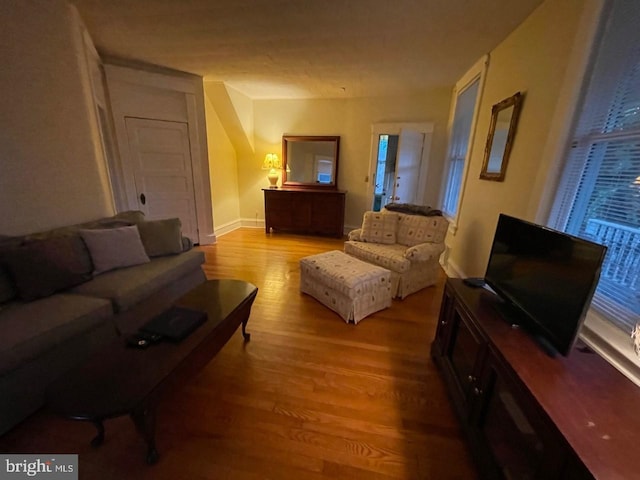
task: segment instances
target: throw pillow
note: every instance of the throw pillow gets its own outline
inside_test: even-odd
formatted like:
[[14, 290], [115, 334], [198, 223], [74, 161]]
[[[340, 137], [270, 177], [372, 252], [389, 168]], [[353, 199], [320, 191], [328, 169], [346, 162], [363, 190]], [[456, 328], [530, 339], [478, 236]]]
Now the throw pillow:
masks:
[[146, 253], [139, 234], [138, 227], [134, 225], [126, 227], [107, 229], [80, 230], [80, 234], [88, 247], [93, 262], [94, 268], [93, 274], [96, 275], [108, 271], [119, 268], [127, 267], [149, 262], [150, 260]]
[[91, 279], [92, 264], [90, 256], [83, 241], [79, 236], [54, 237], [44, 240], [36, 240], [3, 252], [1, 261], [14, 281], [20, 299], [29, 301], [48, 296], [56, 292], [67, 289]]
[[143, 245], [146, 252], [149, 257], [161, 256], [181, 253], [183, 249], [181, 230], [181, 221], [177, 218], [171, 218], [162, 220], [142, 222], [138, 224], [138, 228]]
[[398, 215], [393, 213], [385, 213], [369, 211], [364, 213], [361, 236], [362, 241], [371, 243], [390, 244], [396, 243], [396, 233], [398, 222]]
[[133, 211], [126, 211], [118, 213], [114, 216], [110, 218], [116, 220], [121, 220], [136, 224], [140, 223], [145, 221], [145, 214], [141, 211], [135, 210]]

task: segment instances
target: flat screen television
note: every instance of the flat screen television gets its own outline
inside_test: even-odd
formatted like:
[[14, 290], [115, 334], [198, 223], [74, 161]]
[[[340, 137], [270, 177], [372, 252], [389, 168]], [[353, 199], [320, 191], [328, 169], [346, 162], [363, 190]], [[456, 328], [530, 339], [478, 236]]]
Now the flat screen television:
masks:
[[500, 213], [484, 280], [503, 301], [501, 311], [508, 321], [521, 326], [536, 336], [547, 352], [553, 355], [556, 351], [566, 356], [571, 351], [588, 309], [600, 275], [601, 267], [607, 247], [567, 234]]

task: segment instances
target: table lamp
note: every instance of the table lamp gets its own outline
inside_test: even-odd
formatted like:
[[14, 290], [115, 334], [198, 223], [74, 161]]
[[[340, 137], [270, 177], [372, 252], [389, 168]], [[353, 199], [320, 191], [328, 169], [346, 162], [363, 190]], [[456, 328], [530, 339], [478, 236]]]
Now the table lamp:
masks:
[[282, 168], [281, 162], [277, 154], [269, 153], [265, 155], [262, 167], [263, 170], [269, 170], [267, 177], [270, 183], [270, 188], [274, 189], [277, 188], [277, 183], [279, 176], [277, 170]]

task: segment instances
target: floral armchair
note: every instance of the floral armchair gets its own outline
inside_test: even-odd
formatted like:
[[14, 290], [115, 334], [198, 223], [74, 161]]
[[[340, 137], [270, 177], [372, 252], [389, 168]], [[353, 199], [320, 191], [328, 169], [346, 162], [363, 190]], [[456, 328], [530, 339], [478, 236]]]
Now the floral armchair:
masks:
[[409, 295], [435, 283], [440, 269], [439, 258], [445, 247], [444, 240], [448, 226], [448, 221], [440, 215], [428, 216], [395, 212], [384, 210], [380, 212], [365, 212], [361, 228], [350, 232], [344, 246], [345, 253], [365, 261], [382, 267], [391, 271], [392, 296], [402, 299]]

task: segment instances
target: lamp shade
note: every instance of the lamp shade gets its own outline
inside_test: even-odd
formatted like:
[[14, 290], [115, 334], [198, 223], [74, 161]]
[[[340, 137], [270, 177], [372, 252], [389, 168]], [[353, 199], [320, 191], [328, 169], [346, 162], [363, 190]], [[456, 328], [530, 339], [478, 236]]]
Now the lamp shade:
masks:
[[282, 165], [280, 160], [277, 154], [273, 153], [266, 154], [263, 162], [262, 169], [268, 170], [271, 169], [281, 169]]

